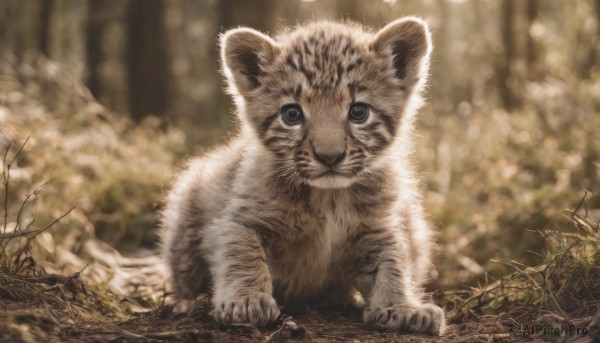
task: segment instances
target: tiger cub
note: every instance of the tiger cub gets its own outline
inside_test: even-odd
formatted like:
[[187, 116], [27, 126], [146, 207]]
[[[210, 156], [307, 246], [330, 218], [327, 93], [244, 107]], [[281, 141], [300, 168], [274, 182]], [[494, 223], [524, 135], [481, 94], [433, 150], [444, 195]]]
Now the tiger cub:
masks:
[[190, 162], [170, 192], [162, 217], [163, 254], [170, 268], [179, 311], [185, 311], [199, 293], [210, 293], [214, 304], [213, 315], [220, 324], [247, 323], [263, 326], [275, 321], [281, 312], [275, 298], [282, 303], [312, 299], [352, 298], [364, 301], [364, 322], [380, 324], [388, 329], [439, 335], [445, 330], [445, 317], [442, 308], [424, 301], [421, 287], [430, 269], [431, 230], [424, 217], [416, 180], [409, 160], [413, 120], [421, 101], [420, 94], [426, 81], [432, 44], [427, 24], [421, 19], [409, 17], [394, 21], [375, 33], [357, 25], [317, 21], [273, 38], [249, 28], [232, 29], [221, 36], [222, 64], [241, 124], [240, 132], [230, 143]]

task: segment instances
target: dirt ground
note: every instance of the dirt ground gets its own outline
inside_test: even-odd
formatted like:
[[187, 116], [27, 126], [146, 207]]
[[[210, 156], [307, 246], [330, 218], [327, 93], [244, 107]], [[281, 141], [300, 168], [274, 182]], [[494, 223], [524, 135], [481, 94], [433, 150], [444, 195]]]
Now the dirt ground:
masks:
[[[0, 287], [0, 342], [163, 342], [373, 342], [562, 342], [594, 343], [600, 341], [600, 313], [588, 317], [582, 321], [566, 322], [560, 317], [554, 314], [539, 315], [524, 308], [509, 307], [507, 312], [496, 315], [473, 316], [467, 320], [452, 319], [444, 336], [438, 337], [383, 331], [376, 327], [362, 324], [360, 310], [349, 306], [325, 306], [309, 309], [300, 314], [292, 316], [283, 314], [275, 324], [260, 330], [250, 325], [236, 325], [226, 328], [218, 326], [210, 314], [210, 302], [207, 296], [200, 297], [187, 314], [173, 313], [171, 305], [164, 305], [150, 311], [117, 313], [114, 306], [95, 291], [88, 292], [82, 285], [57, 282], [52, 285], [38, 285], [27, 282], [17, 287], [4, 285]], [[535, 324], [568, 328], [571, 323], [588, 331], [584, 334], [567, 335], [526, 333], [522, 334], [509, 333], [510, 323]], [[122, 302], [132, 301], [123, 298]]]
[[[508, 296], [494, 296], [494, 290], [504, 287], [515, 287], [500, 283], [486, 287], [487, 291], [436, 291], [431, 296], [431, 300], [446, 309], [449, 325], [444, 336], [438, 337], [384, 331], [378, 327], [361, 323], [361, 310], [350, 306], [318, 304], [305, 307], [300, 313], [291, 315], [291, 309], [283, 308], [279, 321], [266, 328], [258, 329], [250, 325], [235, 325], [227, 328], [218, 326], [211, 315], [210, 299], [205, 295], [198, 298], [188, 313], [173, 313], [168, 288], [164, 284], [164, 270], [159, 256], [151, 255], [133, 258], [121, 256], [117, 251], [97, 241], [91, 240], [86, 244], [88, 260], [78, 261], [77, 257], [71, 256], [71, 260], [81, 272], [66, 273], [58, 270], [48, 274], [49, 263], [39, 266], [29, 254], [13, 263], [15, 274], [0, 271], [0, 343], [21, 342], [285, 342], [513, 342], [568, 342], [587, 343], [600, 342], [600, 312], [597, 305], [598, 299], [572, 300], [568, 314], [561, 315], [543, 309], [543, 303], [510, 301]], [[582, 328], [587, 332], [578, 333], [531, 331], [536, 324], [541, 328]], [[520, 333], [510, 332], [509, 327], [517, 328], [522, 325]]]
[[173, 314], [171, 306], [164, 306], [149, 312], [134, 314], [133, 319], [101, 324], [72, 323], [71, 320], [61, 320], [60, 312], [49, 313], [45, 304], [34, 301], [17, 302], [0, 299], [0, 320], [10, 312], [12, 323], [3, 325], [2, 342], [164, 342], [168, 341], [187, 342], [281, 342], [285, 341], [306, 342], [492, 342], [508, 340], [507, 328], [494, 318], [488, 318], [449, 326], [446, 334], [442, 337], [434, 337], [381, 331], [376, 328], [362, 324], [360, 320], [360, 312], [356, 309], [342, 307], [311, 310], [294, 317], [283, 315], [276, 324], [261, 330], [249, 325], [237, 325], [227, 328], [220, 328], [209, 314], [210, 307], [207, 299], [198, 300], [193, 310], [186, 314]]

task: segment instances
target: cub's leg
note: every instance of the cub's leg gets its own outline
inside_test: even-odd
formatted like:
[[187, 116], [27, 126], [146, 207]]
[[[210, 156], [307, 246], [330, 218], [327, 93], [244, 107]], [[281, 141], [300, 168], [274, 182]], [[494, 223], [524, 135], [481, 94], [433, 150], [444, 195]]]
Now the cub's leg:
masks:
[[366, 229], [352, 240], [351, 244], [354, 254], [351, 260], [352, 276], [356, 287], [362, 294], [366, 302], [363, 318], [364, 322], [380, 324], [388, 329], [395, 329], [418, 333], [426, 333], [432, 335], [441, 335], [445, 329], [445, 318], [443, 310], [436, 305], [422, 302], [420, 292], [412, 280], [410, 269], [412, 265], [406, 239], [398, 230], [390, 229]]
[[207, 242], [207, 248], [211, 250], [210, 257], [211, 270], [214, 280], [213, 302], [214, 306], [213, 315], [218, 322], [223, 325], [228, 325], [232, 323], [249, 323], [259, 326], [264, 326], [276, 320], [280, 313], [278, 306], [272, 295], [273, 289], [271, 276], [266, 261], [266, 255], [255, 232], [235, 223], [221, 223], [212, 228], [211, 242]]
[[172, 275], [173, 288], [177, 301], [174, 310], [176, 312], [184, 312], [188, 311], [193, 300], [200, 294], [209, 292], [210, 278], [210, 274], [207, 263], [202, 252], [200, 231], [190, 227], [181, 226], [169, 228], [168, 232], [165, 236], [164, 247], [164, 251], [168, 265]]

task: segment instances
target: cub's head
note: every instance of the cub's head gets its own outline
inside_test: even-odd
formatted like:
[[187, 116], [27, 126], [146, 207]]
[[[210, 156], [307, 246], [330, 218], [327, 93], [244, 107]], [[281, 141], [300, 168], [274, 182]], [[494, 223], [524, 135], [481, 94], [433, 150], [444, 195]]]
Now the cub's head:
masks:
[[411, 105], [417, 98], [426, 77], [431, 46], [429, 29], [424, 21], [410, 17], [392, 22], [376, 33], [370, 33], [360, 27], [327, 22], [314, 23], [273, 38], [248, 28], [236, 28], [222, 35], [222, 64], [232, 92], [236, 98], [240, 117], [244, 125], [249, 125], [271, 156], [271, 163], [279, 176], [288, 182], [299, 182], [322, 188], [336, 188], [347, 187], [371, 169], [390, 152], [390, 147], [401, 144], [414, 110]]

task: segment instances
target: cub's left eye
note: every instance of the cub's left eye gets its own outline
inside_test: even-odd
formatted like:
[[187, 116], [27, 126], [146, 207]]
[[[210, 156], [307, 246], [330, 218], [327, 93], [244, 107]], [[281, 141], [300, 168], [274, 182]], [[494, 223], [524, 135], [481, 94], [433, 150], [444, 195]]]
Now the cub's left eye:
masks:
[[350, 121], [351, 121], [358, 124], [363, 123], [368, 119], [369, 115], [369, 109], [368, 105], [360, 103], [356, 103], [351, 106], [349, 112], [348, 116]]

